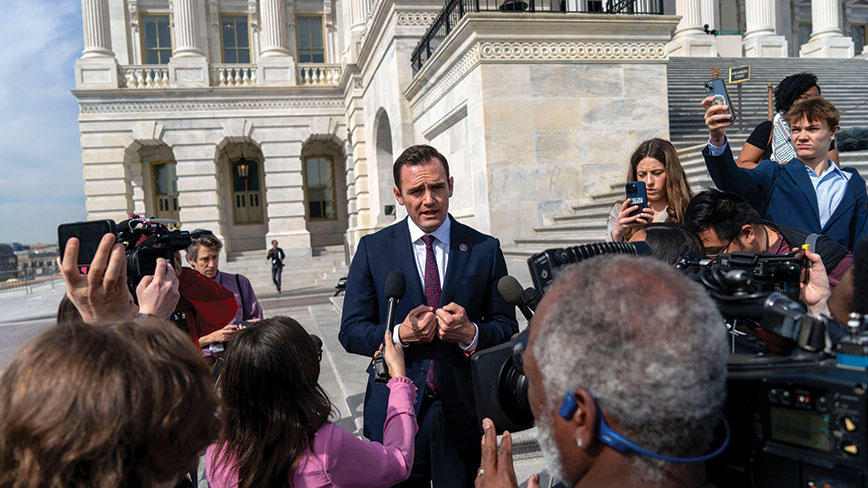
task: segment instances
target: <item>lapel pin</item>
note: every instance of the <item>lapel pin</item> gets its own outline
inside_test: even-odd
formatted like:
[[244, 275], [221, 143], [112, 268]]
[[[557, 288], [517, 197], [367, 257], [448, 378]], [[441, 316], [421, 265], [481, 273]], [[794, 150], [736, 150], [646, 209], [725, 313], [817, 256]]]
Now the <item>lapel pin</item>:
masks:
[[459, 250], [463, 252], [469, 251], [467, 250], [469, 249], [467, 245], [468, 244], [463, 243], [462, 242], [459, 246]]

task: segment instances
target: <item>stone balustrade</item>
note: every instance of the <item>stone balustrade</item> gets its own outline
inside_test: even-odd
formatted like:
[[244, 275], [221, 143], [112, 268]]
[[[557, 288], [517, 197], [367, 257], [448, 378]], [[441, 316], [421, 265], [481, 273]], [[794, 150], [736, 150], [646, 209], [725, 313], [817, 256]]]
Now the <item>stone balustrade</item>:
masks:
[[120, 78], [126, 88], [164, 88], [169, 87], [169, 69], [167, 65], [128, 65], [120, 68]]
[[341, 64], [299, 64], [297, 67], [297, 83], [301, 86], [337, 86], [341, 77]]
[[249, 86], [257, 84], [256, 73], [256, 65], [250, 64], [211, 64], [211, 86], [222, 87]]

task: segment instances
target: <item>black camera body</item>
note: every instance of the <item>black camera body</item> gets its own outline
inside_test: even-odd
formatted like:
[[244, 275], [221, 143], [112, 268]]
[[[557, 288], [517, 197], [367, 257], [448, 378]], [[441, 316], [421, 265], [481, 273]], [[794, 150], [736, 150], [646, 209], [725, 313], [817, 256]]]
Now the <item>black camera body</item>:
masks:
[[719, 486], [768, 487], [842, 486], [868, 488], [868, 403], [865, 398], [868, 387], [868, 372], [864, 369], [851, 369], [824, 355], [799, 353], [786, 357], [767, 357], [752, 355], [733, 355], [728, 366], [728, 397], [724, 412], [733, 428], [731, 445], [721, 457], [709, 463], [709, 479]]
[[58, 227], [59, 247], [61, 255], [69, 238], [76, 237], [80, 240], [78, 266], [89, 266], [104, 233], [114, 233], [118, 242], [125, 246], [127, 264], [127, 284], [134, 298], [136, 288], [143, 277], [154, 274], [157, 258], [164, 258], [170, 265], [173, 261], [174, 252], [186, 249], [193, 241], [188, 231], [170, 230], [165, 224], [175, 222], [131, 216], [131, 218], [119, 223], [109, 220], [82, 222], [62, 224]]
[[[471, 368], [477, 417], [481, 419], [487, 417], [493, 421], [499, 434], [504, 430], [515, 432], [533, 427], [534, 421], [527, 394], [528, 384], [523, 365], [523, 355], [526, 349], [530, 330], [528, 326], [508, 342], [478, 352], [471, 356]], [[549, 249], [528, 258], [528, 264], [535, 288], [539, 297], [551, 286], [561, 267], [571, 265], [592, 257], [607, 254], [651, 255], [651, 248], [644, 242], [600, 242], [565, 248]]]

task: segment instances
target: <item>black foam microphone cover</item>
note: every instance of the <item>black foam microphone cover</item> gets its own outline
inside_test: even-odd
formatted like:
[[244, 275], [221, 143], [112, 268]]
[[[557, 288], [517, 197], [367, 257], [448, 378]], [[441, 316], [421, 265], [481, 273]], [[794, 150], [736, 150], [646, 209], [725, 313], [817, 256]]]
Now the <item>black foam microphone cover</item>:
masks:
[[385, 284], [385, 294], [387, 298], [400, 298], [403, 296], [405, 289], [405, 276], [399, 271], [392, 271], [387, 277]]
[[523, 289], [517, 279], [511, 276], [507, 275], [499, 279], [497, 283], [497, 288], [498, 292], [504, 299], [508, 303], [516, 306], [522, 303], [522, 297]]

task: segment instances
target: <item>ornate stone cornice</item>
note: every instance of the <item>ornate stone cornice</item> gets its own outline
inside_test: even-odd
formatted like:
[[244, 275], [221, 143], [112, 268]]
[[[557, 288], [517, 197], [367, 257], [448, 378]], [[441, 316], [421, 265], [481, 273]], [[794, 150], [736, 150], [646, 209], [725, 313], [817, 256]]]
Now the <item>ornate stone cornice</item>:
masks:
[[167, 112], [172, 113], [197, 112], [252, 111], [307, 109], [344, 109], [343, 99], [317, 99], [315, 100], [260, 100], [238, 101], [153, 101], [141, 102], [137, 101], [119, 102], [80, 102], [80, 110], [82, 114], [127, 113]]
[[562, 61], [660, 61], [667, 59], [666, 42], [596, 41], [566, 41], [550, 42], [528, 41], [507, 41], [503, 42], [480, 42], [480, 59], [486, 61], [516, 61], [539, 62]]
[[480, 43], [474, 43], [456, 63], [439, 79], [434, 84], [421, 100], [421, 107], [427, 107], [432, 100], [438, 99], [457, 83], [472, 69], [480, 63]]
[[426, 26], [430, 25], [437, 17], [439, 13], [437, 12], [398, 12], [396, 20], [397, 25]]

